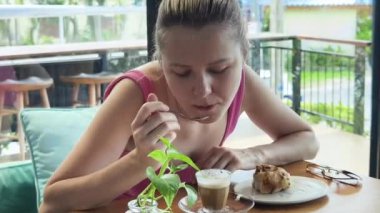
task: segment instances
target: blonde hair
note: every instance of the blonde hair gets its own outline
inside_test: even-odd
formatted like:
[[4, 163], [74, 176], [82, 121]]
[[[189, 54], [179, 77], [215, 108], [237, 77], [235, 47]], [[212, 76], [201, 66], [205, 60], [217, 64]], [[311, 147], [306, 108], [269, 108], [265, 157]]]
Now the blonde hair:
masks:
[[243, 56], [246, 58], [248, 53], [249, 45], [246, 35], [246, 25], [241, 13], [239, 4], [237, 0], [162, 0], [161, 4], [160, 4], [157, 18], [155, 36], [155, 59], [160, 58], [160, 51], [163, 47], [165, 33], [170, 27], [179, 25], [188, 27], [201, 28], [210, 24], [222, 24], [228, 26], [233, 30], [234, 36], [241, 46]]

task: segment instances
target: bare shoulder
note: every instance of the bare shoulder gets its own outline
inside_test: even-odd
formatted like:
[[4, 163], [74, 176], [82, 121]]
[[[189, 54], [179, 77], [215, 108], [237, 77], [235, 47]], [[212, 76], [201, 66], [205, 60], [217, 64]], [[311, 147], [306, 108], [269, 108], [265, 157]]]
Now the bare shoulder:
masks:
[[[124, 79], [117, 83], [111, 92], [109, 96], [103, 105], [117, 105], [121, 106], [130, 105], [137, 105], [142, 106], [144, 98], [140, 87], [132, 80], [128, 78], [124, 78]], [[154, 85], [158, 77], [159, 63], [155, 61], [149, 62], [138, 67], [133, 69], [143, 73]]]
[[162, 76], [161, 73], [161, 67], [159, 62], [157, 61], [151, 61], [136, 68], [134, 69], [144, 73], [144, 75], [148, 77], [150, 80], [155, 81]]
[[273, 138], [277, 138], [290, 133], [310, 129], [309, 125], [300, 118], [289, 106], [285, 105], [282, 101], [261, 79], [249, 66], [245, 65], [244, 70], [246, 78], [245, 79], [245, 90], [243, 104], [243, 109], [254, 123], [262, 129]]

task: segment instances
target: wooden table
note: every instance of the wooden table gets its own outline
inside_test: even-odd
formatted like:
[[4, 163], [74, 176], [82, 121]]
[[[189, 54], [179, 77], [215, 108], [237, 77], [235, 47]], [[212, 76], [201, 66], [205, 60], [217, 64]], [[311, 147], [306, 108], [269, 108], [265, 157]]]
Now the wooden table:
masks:
[[[366, 213], [379, 212], [380, 208], [380, 180], [368, 177], [363, 177], [363, 183], [361, 187], [355, 187], [328, 181], [311, 175], [305, 171], [305, 169], [307, 162], [301, 161], [284, 166], [285, 169], [290, 172], [291, 175], [313, 177], [325, 181], [329, 186], [329, 191], [328, 195], [319, 199], [300, 204], [292, 205], [283, 205], [277, 206], [256, 204], [249, 212], [297, 212], [301, 213], [308, 212], [322, 212], [326, 213], [347, 212], [345, 213], [354, 212], [364, 212]], [[128, 200], [119, 200], [111, 203], [107, 206], [87, 212], [122, 213], [126, 211]], [[177, 206], [179, 199], [185, 195], [179, 194], [174, 202], [173, 211], [176, 212], [182, 212]]]

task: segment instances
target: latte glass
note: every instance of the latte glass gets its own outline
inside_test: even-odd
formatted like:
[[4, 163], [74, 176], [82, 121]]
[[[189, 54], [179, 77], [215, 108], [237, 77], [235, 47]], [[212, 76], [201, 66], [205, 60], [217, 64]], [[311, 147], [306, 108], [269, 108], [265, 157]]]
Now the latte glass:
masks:
[[230, 187], [231, 172], [226, 170], [218, 169], [207, 169], [196, 172], [196, 176], [198, 187], [198, 192], [202, 202], [203, 206], [202, 212], [226, 212], [226, 205]]

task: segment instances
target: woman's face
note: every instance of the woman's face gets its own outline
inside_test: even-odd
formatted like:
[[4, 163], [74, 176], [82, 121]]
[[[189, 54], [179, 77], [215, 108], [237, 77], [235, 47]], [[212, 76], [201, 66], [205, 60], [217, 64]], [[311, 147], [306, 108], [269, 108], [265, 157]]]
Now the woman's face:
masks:
[[231, 30], [223, 25], [209, 25], [200, 29], [196, 29], [188, 27], [178, 26], [171, 27], [165, 34], [163, 47], [161, 51], [163, 71], [170, 91], [177, 103], [177, 106], [171, 106], [176, 110], [190, 118], [209, 117], [201, 122], [208, 123], [218, 120], [228, 109], [239, 87], [242, 73], [243, 58], [241, 51], [240, 43], [233, 38]]

